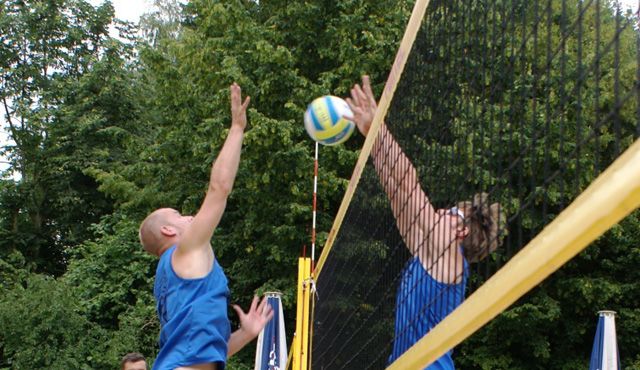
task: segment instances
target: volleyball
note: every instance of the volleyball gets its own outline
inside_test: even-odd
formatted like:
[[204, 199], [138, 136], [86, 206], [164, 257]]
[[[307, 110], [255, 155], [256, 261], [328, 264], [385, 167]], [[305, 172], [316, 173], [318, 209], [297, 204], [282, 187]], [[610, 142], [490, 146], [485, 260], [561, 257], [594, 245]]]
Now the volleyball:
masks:
[[304, 123], [306, 131], [312, 139], [324, 145], [336, 145], [344, 142], [350, 137], [355, 128], [355, 124], [344, 117], [353, 117], [353, 114], [346, 101], [338, 97], [327, 95], [315, 99], [308, 106], [304, 116]]

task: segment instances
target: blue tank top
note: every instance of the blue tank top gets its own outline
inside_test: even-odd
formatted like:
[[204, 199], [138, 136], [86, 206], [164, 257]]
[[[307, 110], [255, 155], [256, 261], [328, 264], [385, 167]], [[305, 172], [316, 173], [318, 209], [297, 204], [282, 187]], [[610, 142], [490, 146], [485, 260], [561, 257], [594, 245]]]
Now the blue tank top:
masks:
[[[424, 336], [443, 319], [464, 301], [465, 288], [468, 275], [468, 263], [464, 261], [463, 280], [457, 284], [448, 284], [437, 281], [425, 270], [418, 258], [413, 257], [403, 269], [400, 284], [396, 296], [396, 311], [393, 350], [388, 361], [390, 365], [414, 344]], [[451, 354], [451, 350], [424, 369], [428, 370], [451, 370], [455, 369]]]
[[157, 267], [154, 290], [161, 327], [159, 343], [160, 351], [153, 365], [153, 370], [172, 370], [177, 367], [205, 363], [216, 363], [219, 369], [224, 369], [227, 356], [227, 346], [230, 335], [230, 325], [227, 314], [227, 309], [229, 292], [227, 279], [216, 259], [211, 271], [205, 277], [196, 279], [184, 279], [177, 276], [171, 265], [171, 259], [176, 247], [175, 245], [162, 254]]

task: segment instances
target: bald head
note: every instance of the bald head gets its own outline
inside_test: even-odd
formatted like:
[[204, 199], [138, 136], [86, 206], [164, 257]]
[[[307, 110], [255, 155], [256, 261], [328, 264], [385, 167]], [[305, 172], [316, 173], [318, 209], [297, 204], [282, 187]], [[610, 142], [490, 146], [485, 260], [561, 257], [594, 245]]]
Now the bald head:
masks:
[[155, 255], [159, 255], [159, 252], [165, 243], [166, 242], [166, 238], [162, 231], [163, 226], [170, 225], [168, 216], [170, 212], [175, 212], [174, 210], [167, 208], [163, 208], [155, 211], [148, 215], [141, 224], [139, 231], [139, 235], [140, 241], [145, 251]]

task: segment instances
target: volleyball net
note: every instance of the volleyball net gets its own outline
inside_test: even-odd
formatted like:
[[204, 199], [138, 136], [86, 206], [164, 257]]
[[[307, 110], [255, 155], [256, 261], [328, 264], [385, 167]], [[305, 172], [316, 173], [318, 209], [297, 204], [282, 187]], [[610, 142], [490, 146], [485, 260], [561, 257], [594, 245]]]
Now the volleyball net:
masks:
[[312, 300], [310, 365], [312, 369], [421, 369], [444, 355], [550, 275], [640, 204], [640, 66], [640, 40], [636, 16], [613, 1], [529, 0], [417, 1], [379, 104], [379, 108], [353, 174], [352, 179], [314, 274], [317, 295]]

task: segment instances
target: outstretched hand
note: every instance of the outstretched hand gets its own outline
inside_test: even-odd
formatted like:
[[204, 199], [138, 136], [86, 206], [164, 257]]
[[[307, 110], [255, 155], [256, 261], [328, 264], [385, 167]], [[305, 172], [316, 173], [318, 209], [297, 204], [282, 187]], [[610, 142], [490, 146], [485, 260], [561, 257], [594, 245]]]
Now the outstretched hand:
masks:
[[369, 76], [362, 76], [362, 86], [355, 84], [351, 91], [351, 97], [345, 98], [353, 113], [353, 117], [351, 119], [357, 126], [360, 132], [365, 136], [367, 136], [369, 130], [377, 109], [377, 105], [376, 100], [372, 91]]
[[255, 296], [249, 309], [246, 313], [237, 305], [231, 305], [236, 312], [239, 318], [240, 324], [240, 330], [244, 331], [250, 338], [255, 338], [270, 320], [273, 316], [273, 310], [270, 304], [268, 304], [268, 298], [264, 297], [258, 305], [259, 298]]
[[242, 102], [241, 92], [241, 88], [238, 84], [234, 82], [230, 87], [231, 112], [232, 120], [232, 126], [237, 126], [244, 130], [247, 124], [246, 111], [250, 101], [250, 97], [245, 98], [244, 102]]

